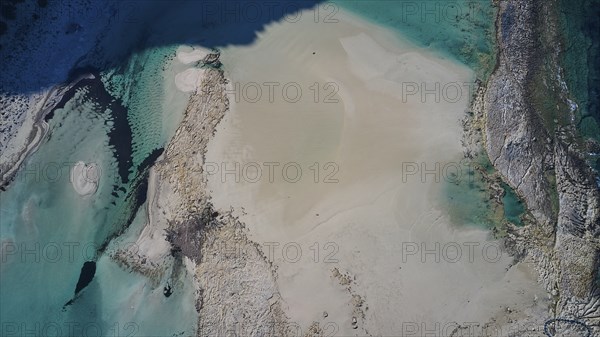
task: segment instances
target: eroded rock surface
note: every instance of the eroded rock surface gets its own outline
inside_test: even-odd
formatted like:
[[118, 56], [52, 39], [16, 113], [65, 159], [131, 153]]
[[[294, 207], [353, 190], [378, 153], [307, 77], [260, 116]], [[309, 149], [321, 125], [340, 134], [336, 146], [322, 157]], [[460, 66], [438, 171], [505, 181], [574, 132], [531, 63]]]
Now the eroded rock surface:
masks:
[[[541, 280], [555, 299], [554, 316], [581, 319], [600, 333], [600, 313], [598, 283], [598, 258], [600, 250], [600, 192], [595, 181], [595, 174], [585, 162], [576, 142], [577, 137], [575, 128], [562, 120], [569, 120], [569, 110], [558, 104], [543, 104], [560, 97], [560, 78], [553, 75], [560, 72], [557, 59], [561, 49], [557, 45], [556, 2], [501, 1], [496, 25], [499, 51], [497, 68], [489, 79], [484, 97], [485, 125], [485, 146], [491, 161], [504, 178], [525, 201], [535, 220], [522, 228], [513, 228], [508, 240], [514, 248], [535, 261]], [[548, 41], [556, 41], [554, 46]]]
[[205, 59], [206, 67], [198, 89], [192, 95], [183, 120], [160, 161], [155, 168], [160, 176], [157, 189], [161, 192], [154, 205], [168, 222], [167, 237], [175, 254], [180, 254], [191, 261], [196, 288], [196, 308], [199, 315], [197, 336], [211, 335], [225, 335], [233, 330], [238, 335], [285, 336], [289, 327], [281, 307], [274, 271], [258, 245], [249, 239], [244, 225], [228, 212], [221, 214], [212, 208], [206, 188], [206, 178], [203, 168], [206, 146], [229, 105], [225, 90], [226, 81], [221, 70], [210, 66], [218, 54], [209, 54]]

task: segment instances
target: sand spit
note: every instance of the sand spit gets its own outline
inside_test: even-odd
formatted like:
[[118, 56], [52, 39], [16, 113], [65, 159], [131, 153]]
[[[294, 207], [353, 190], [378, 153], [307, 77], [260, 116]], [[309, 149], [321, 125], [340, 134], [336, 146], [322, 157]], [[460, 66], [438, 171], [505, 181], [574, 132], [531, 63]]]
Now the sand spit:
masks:
[[[172, 258], [183, 260], [185, 268], [194, 276], [196, 291], [196, 309], [198, 313], [198, 335], [224, 335], [230, 330], [236, 328], [233, 324], [240, 317], [246, 317], [251, 324], [243, 328], [251, 335], [285, 335], [286, 322], [280, 303], [274, 273], [259, 247], [247, 238], [247, 232], [242, 223], [226, 211], [213, 211], [206, 190], [206, 176], [203, 170], [205, 147], [230, 104], [225, 92], [226, 81], [221, 70], [214, 68], [205, 68], [204, 75], [199, 78], [199, 86], [192, 94], [182, 122], [170, 143], [151, 171], [149, 187], [148, 222], [136, 242], [139, 249], [134, 255], [122, 251], [117, 258], [133, 269], [154, 278], [161, 278], [164, 271], [160, 268], [160, 261], [166, 261]], [[239, 247], [244, 253], [224, 256], [220, 253], [225, 244]], [[210, 54], [200, 63], [213, 64], [218, 61], [218, 54]]]

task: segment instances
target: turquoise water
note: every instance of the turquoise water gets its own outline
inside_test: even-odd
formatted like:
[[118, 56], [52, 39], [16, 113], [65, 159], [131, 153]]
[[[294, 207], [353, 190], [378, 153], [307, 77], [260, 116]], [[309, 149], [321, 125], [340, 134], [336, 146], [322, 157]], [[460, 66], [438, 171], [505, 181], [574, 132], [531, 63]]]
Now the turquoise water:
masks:
[[[3, 321], [20, 322], [27, 318], [26, 324], [58, 320], [63, 305], [72, 297], [81, 267], [86, 258], [83, 254], [74, 254], [71, 260], [66, 254], [63, 243], [88, 243], [93, 246], [99, 246], [110, 228], [117, 212], [116, 208], [106, 209], [112, 199], [111, 195], [114, 178], [111, 173], [115, 163], [108, 145], [106, 114], [95, 111], [94, 103], [85, 98], [85, 90], [81, 90], [64, 108], [56, 112], [50, 124], [50, 138], [25, 163], [10, 189], [0, 195], [2, 210], [2, 240], [17, 247], [17, 253], [2, 256], [2, 286], [0, 290]], [[68, 173], [70, 164], [78, 160], [84, 160], [98, 163], [104, 173], [95, 198], [85, 201], [77, 197], [70, 184]], [[44, 253], [44, 248], [54, 247], [54, 242], [62, 249]], [[61, 167], [60, 174], [50, 168]], [[33, 250], [32, 254], [21, 254], [27, 250]]]
[[[0, 193], [1, 216], [0, 229], [2, 252], [0, 264], [2, 280], [0, 291], [3, 334], [66, 336], [94, 335], [113, 336], [166, 336], [175, 333], [194, 333], [197, 315], [194, 306], [191, 276], [181, 273], [180, 280], [174, 280], [173, 294], [167, 298], [163, 294], [163, 289], [169, 277], [169, 273], [157, 283], [144, 276], [121, 268], [109, 256], [110, 252], [129, 245], [146, 222], [145, 206], [147, 163], [157, 154], [154, 150], [163, 147], [174, 131], [172, 127], [164, 127], [166, 116], [180, 118], [184, 110], [163, 112], [163, 103], [166, 92], [163, 86], [165, 79], [161, 69], [174, 54], [173, 48], [146, 51], [144, 57], [131, 60], [135, 66], [145, 68], [149, 72], [128, 73], [131, 86], [109, 98], [102, 88], [102, 81], [112, 88], [124, 87], [120, 77], [103, 74], [101, 80], [85, 80], [61, 109], [56, 109], [49, 123], [49, 133], [37, 151], [28, 158], [7, 191]], [[96, 194], [88, 198], [78, 197], [70, 181], [70, 169], [77, 161], [92, 162], [100, 166], [100, 182]], [[96, 261], [96, 273], [90, 284], [76, 295], [75, 290], [82, 266], [87, 261]], [[122, 168], [128, 173], [126, 182], [121, 178]], [[184, 107], [188, 97], [183, 94], [184, 103], [179, 106]]]
[[451, 223], [457, 226], [468, 226], [490, 229], [498, 225], [499, 221], [499, 210], [491, 198], [491, 194], [487, 186], [483, 173], [488, 174], [492, 173], [493, 169], [487, 158], [482, 158], [477, 161], [470, 162], [464, 159], [461, 163], [461, 174], [454, 177], [447, 177], [443, 182], [444, 186], [443, 190], [444, 196], [443, 207], [448, 211]]
[[396, 1], [374, 0], [370, 1], [358, 0], [349, 0], [334, 2], [342, 8], [347, 9], [376, 23], [394, 30], [418, 45], [429, 48], [439, 53], [457, 60], [471, 67], [477, 74], [478, 78], [484, 79], [488, 76], [495, 64], [494, 38], [495, 34], [494, 22], [496, 10], [491, 1], [479, 0], [432, 1], [426, 0], [416, 1], [400, 0]]
[[131, 127], [132, 149], [132, 165], [136, 168], [154, 150], [163, 146], [169, 135], [163, 134], [163, 104], [165, 97], [163, 86], [159, 85], [163, 80], [163, 68], [166, 62], [175, 55], [176, 46], [165, 46], [150, 49], [134, 54], [124, 66], [102, 73], [102, 80], [111, 95], [121, 100], [123, 104], [127, 109], [127, 119]]
[[523, 202], [511, 188], [507, 184], [503, 183], [502, 186], [505, 192], [505, 193], [502, 199], [503, 205], [504, 215], [506, 219], [518, 226], [523, 225], [521, 217], [525, 212], [526, 210]]
[[485, 154], [481, 154], [473, 160], [463, 160], [460, 166], [462, 170], [461, 175], [454, 177], [447, 177], [444, 181], [444, 199], [443, 206], [449, 213], [451, 222], [458, 226], [470, 226], [489, 229], [499, 229], [505, 220], [519, 226], [523, 225], [521, 217], [525, 214], [526, 208], [523, 202], [511, 187], [503, 182], [499, 183], [504, 192], [500, 203], [494, 200], [496, 192], [490, 189], [487, 180], [491, 178], [499, 182], [495, 177], [496, 173], [494, 168]]

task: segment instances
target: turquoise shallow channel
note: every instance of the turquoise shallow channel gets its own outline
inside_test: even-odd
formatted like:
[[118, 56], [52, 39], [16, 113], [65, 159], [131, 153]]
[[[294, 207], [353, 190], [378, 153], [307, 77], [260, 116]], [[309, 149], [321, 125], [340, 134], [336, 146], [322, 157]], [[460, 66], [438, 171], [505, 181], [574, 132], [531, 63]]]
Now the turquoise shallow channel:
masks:
[[376, 0], [371, 1], [359, 0], [337, 1], [340, 7], [351, 11], [373, 22], [394, 30], [404, 38], [408, 38], [412, 42], [464, 63], [473, 69], [479, 78], [485, 78], [492, 70], [495, 63], [494, 36], [494, 21], [496, 10], [491, 1], [478, 0], [434, 1], [427, 0], [419, 1], [402, 0], [398, 1]]

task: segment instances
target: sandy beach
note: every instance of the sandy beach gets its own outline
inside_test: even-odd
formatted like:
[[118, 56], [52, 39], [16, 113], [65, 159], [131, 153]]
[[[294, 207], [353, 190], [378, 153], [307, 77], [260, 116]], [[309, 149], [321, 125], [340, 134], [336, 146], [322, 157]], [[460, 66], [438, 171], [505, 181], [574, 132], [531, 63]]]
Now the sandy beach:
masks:
[[[251, 237], [276, 265], [279, 289], [290, 320], [305, 328], [316, 322], [325, 330], [334, 329], [337, 335], [419, 335], [428, 329], [440, 329], [442, 335], [448, 335], [459, 325], [475, 321], [480, 328], [486, 324], [508, 324], [507, 310], [542, 311], [545, 292], [535, 284], [536, 277], [526, 265], [511, 266], [512, 260], [484, 230], [461, 228], [461, 224], [452, 224], [439, 202], [444, 181], [441, 173], [404, 175], [407, 165], [426, 165], [428, 169], [457, 162], [462, 158], [461, 122], [471, 98], [464, 84], [474, 81], [471, 70], [444, 57], [414, 46], [391, 33], [342, 11], [336, 23], [315, 23], [311, 15], [303, 15], [299, 22], [271, 24], [252, 46], [224, 48], [221, 57], [230, 86], [231, 107], [208, 146], [205, 168], [209, 174], [208, 186], [216, 209], [233, 210], [248, 227]], [[436, 88], [458, 85], [463, 88], [461, 95], [446, 94], [439, 88], [436, 94], [424, 95], [418, 90]]]

